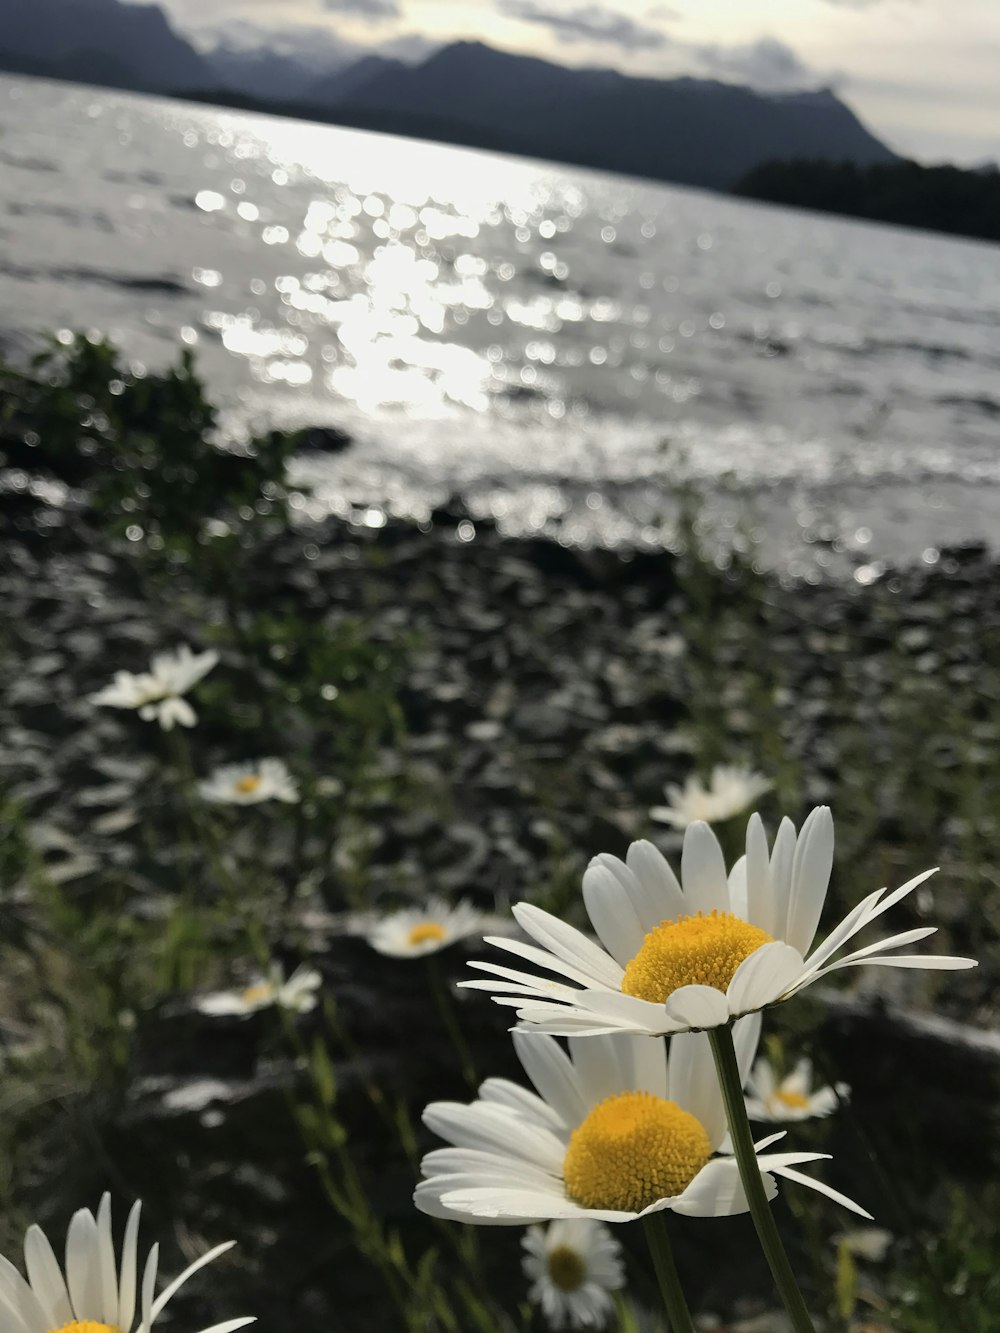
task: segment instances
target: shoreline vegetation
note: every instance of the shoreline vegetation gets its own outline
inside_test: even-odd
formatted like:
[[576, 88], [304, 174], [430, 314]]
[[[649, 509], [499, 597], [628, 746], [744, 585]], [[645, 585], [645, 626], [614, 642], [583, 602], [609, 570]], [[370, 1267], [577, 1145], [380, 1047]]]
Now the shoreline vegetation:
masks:
[[[620, 168], [625, 174], [666, 184], [702, 188], [740, 198], [934, 233], [992, 242], [1000, 241], [1000, 171], [996, 166], [968, 169], [944, 164], [930, 166], [899, 159], [868, 164], [801, 157], [764, 162], [726, 184], [638, 169], [634, 164]], [[262, 98], [224, 88], [170, 92], [160, 88], [136, 89], [127, 69], [109, 58], [94, 58], [92, 76], [96, 85], [251, 113], [265, 114], [503, 153], [605, 171], [615, 171], [614, 160], [597, 160], [585, 144], [576, 149], [564, 142], [559, 152], [540, 152], [531, 136], [506, 127], [464, 122], [451, 116], [344, 104], [327, 106], [304, 100]], [[0, 53], [2, 72], [64, 82], [79, 82], [78, 65], [72, 62], [64, 69], [57, 63]]]
[[909, 160], [861, 167], [848, 162], [792, 160], [763, 163], [744, 176], [734, 189], [734, 194], [768, 203], [988, 241], [1000, 241], [1000, 170], [995, 166], [971, 171], [948, 165], [925, 166]]
[[[722, 763], [748, 762], [775, 784], [760, 804], [768, 826], [829, 800], [838, 827], [830, 920], [875, 888], [942, 866], [899, 915], [942, 925], [939, 950], [976, 955], [981, 966], [941, 985], [919, 973], [852, 973], [849, 987], [773, 1011], [767, 1052], [779, 1062], [810, 1052], [823, 1082], [852, 1084], [851, 1100], [806, 1139], [834, 1155], [829, 1184], [858, 1193], [890, 1235], [888, 1258], [869, 1262], [828, 1237], [846, 1219], [788, 1189], [775, 1212], [810, 1300], [830, 1331], [992, 1329], [1000, 1254], [1000, 1180], [994, 1162], [997, 1053], [981, 1036], [996, 1028], [1000, 941], [1000, 579], [986, 549], [946, 550], [936, 566], [891, 570], [871, 585], [785, 586], [736, 553], [724, 568], [698, 549], [695, 496], [687, 497], [681, 553], [631, 554], [504, 538], [453, 502], [426, 524], [313, 521], [283, 472], [300, 439], [275, 433], [229, 451], [216, 445], [216, 416], [188, 356], [166, 373], [136, 378], [107, 344], [47, 348], [30, 367], [0, 366], [0, 590], [6, 610], [0, 645], [0, 856], [5, 993], [0, 1252], [12, 1253], [25, 1219], [54, 1225], [113, 1178], [190, 1241], [239, 1235], [238, 1258], [221, 1266], [209, 1296], [178, 1296], [178, 1318], [211, 1320], [246, 1307], [266, 1323], [360, 1333], [384, 1329], [392, 1290], [425, 1320], [397, 1326], [429, 1333], [527, 1329], [516, 1234], [437, 1228], [410, 1207], [417, 1152], [433, 1145], [416, 1118], [429, 1097], [470, 1095], [426, 993], [465, 972], [463, 945], [424, 961], [381, 957], [351, 931], [352, 919], [437, 896], [497, 915], [524, 898], [578, 920], [580, 878], [590, 856], [647, 836], [676, 858], [678, 835], [649, 819], [666, 786]], [[714, 1221], [677, 1226], [676, 1253], [694, 1308], [733, 1320], [763, 1317], [772, 1309], [749, 1229]], [[197, 689], [197, 727], [180, 735], [89, 699], [117, 670], [144, 671], [151, 655], [184, 642], [220, 659]], [[272, 1010], [212, 1019], [191, 999], [271, 960], [321, 975], [321, 1003], [294, 1022]], [[191, 793], [215, 764], [278, 755], [302, 789], [299, 802], [200, 806]], [[468, 1058], [482, 1071], [516, 1077], [503, 1013], [467, 992], [449, 992]], [[638, 1240], [625, 1236], [638, 1305], [656, 1303]], [[742, 822], [717, 829], [733, 856]]]

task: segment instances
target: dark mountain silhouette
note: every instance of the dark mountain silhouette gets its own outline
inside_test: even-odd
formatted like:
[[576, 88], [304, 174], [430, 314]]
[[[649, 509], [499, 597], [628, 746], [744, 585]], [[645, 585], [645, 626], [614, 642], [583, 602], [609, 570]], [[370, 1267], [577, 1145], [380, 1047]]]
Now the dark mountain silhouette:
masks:
[[355, 116], [367, 112], [397, 118], [401, 127], [414, 118], [443, 120], [462, 127], [466, 143], [482, 132], [494, 148], [508, 142], [513, 152], [530, 142], [533, 155], [661, 179], [726, 189], [761, 161], [783, 158], [827, 159], [865, 165], [895, 161], [895, 154], [866, 130], [853, 113], [832, 91], [778, 95], [761, 94], [745, 87], [689, 78], [666, 81], [628, 77], [611, 70], [566, 68], [542, 60], [503, 53], [477, 43], [456, 43], [437, 52], [419, 66], [380, 70], [338, 100], [341, 112]]
[[157, 5], [119, 3], [115, 0], [1, 0], [0, 15], [0, 60], [7, 69], [146, 90], [183, 92], [210, 86], [216, 79], [202, 57], [174, 31]]
[[329, 106], [341, 105], [351, 101], [369, 84], [380, 78], [390, 80], [403, 75], [411, 68], [401, 61], [374, 54], [366, 56], [343, 69], [314, 80], [305, 90], [301, 99], [314, 105]]
[[213, 85], [221, 85], [253, 96], [258, 99], [291, 100], [303, 100], [311, 83], [317, 78], [315, 70], [310, 71], [294, 56], [262, 49], [235, 49], [222, 46], [210, 52], [207, 57], [215, 77], [209, 81]]
[[775, 159], [814, 159], [868, 166], [897, 160], [830, 90], [786, 95], [761, 94], [746, 87], [689, 78], [662, 80], [629, 77], [609, 69], [574, 69], [464, 41], [444, 47], [416, 66], [373, 54], [319, 77], [301, 58], [279, 51], [218, 49], [210, 62], [174, 32], [159, 8], [152, 4], [124, 4], [117, 0], [0, 0], [0, 67], [139, 90], [166, 91], [216, 102], [556, 160], [652, 178], [728, 190], [758, 164]]

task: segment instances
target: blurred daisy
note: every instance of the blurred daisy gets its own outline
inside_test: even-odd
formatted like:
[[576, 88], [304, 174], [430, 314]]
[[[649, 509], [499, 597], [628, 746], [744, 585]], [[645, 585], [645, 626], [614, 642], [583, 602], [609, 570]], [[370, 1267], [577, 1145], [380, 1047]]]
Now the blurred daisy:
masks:
[[199, 1012], [213, 1017], [230, 1016], [248, 1016], [263, 1009], [276, 1006], [301, 1014], [309, 1012], [315, 1008], [318, 998], [316, 993], [322, 985], [321, 973], [304, 965], [296, 969], [286, 981], [280, 964], [274, 963], [267, 976], [259, 975], [244, 990], [230, 990], [210, 993], [197, 999], [193, 1004]]
[[492, 920], [467, 903], [461, 902], [453, 906], [433, 897], [423, 908], [402, 910], [384, 917], [368, 927], [365, 933], [368, 942], [377, 952], [391, 957], [412, 958], [434, 953], [472, 935], [481, 935]]
[[224, 765], [217, 768], [208, 779], [199, 782], [198, 791], [203, 799], [210, 802], [249, 805], [272, 799], [295, 804], [300, 798], [298, 786], [282, 760], [277, 758], [264, 758], [253, 762]]
[[[473, 1104], [433, 1103], [422, 1115], [428, 1127], [455, 1146], [427, 1153], [414, 1197], [417, 1208], [433, 1216], [483, 1224], [517, 1225], [571, 1217], [623, 1223], [666, 1208], [690, 1216], [725, 1216], [748, 1211], [736, 1159], [724, 1151], [728, 1136], [724, 1105], [707, 1036], [699, 1032], [672, 1038], [669, 1062], [665, 1041], [619, 1035], [570, 1039], [568, 1056], [554, 1038], [513, 1032], [516, 1052], [538, 1095], [503, 1079], [487, 1079]], [[757, 1144], [757, 1161], [769, 1200], [777, 1194], [774, 1176], [784, 1176], [815, 1189], [867, 1218], [863, 1208], [793, 1168], [828, 1155], [814, 1152], [763, 1152], [784, 1135], [781, 1131]], [[751, 1017], [733, 1028], [738, 1062], [744, 1080], [758, 1041], [759, 1019]]]
[[218, 654], [212, 650], [196, 654], [183, 644], [172, 653], [157, 654], [153, 657], [149, 672], [136, 674], [125, 671], [117, 672], [112, 683], [89, 697], [92, 702], [109, 707], [137, 710], [144, 721], [158, 720], [162, 730], [171, 730], [175, 724], [193, 727], [197, 719], [193, 709], [182, 696], [207, 674], [218, 662]]
[[[65, 1276], [43, 1231], [35, 1224], [28, 1229], [23, 1245], [27, 1282], [7, 1260], [0, 1260], [0, 1301], [3, 1333], [131, 1333], [138, 1307], [137, 1333], [148, 1333], [165, 1306], [191, 1275], [235, 1245], [231, 1240], [214, 1248], [193, 1263], [154, 1299], [159, 1247], [154, 1243], [148, 1254], [140, 1282], [137, 1271], [137, 1251], [140, 1204], [136, 1202], [129, 1213], [121, 1253], [120, 1267], [116, 1267], [109, 1194], [103, 1195], [96, 1217], [87, 1209], [76, 1211], [69, 1225], [65, 1249]], [[214, 1325], [203, 1333], [230, 1333], [254, 1321], [253, 1317], [240, 1317]]]
[[747, 1086], [746, 1108], [750, 1118], [759, 1121], [796, 1121], [829, 1116], [848, 1095], [850, 1090], [847, 1084], [843, 1083], [812, 1090], [812, 1063], [807, 1059], [800, 1060], [793, 1071], [779, 1082], [770, 1061], [763, 1057], [754, 1064]]
[[724, 821], [748, 809], [774, 785], [762, 775], [745, 766], [718, 765], [712, 770], [707, 787], [697, 775], [689, 777], [683, 787], [673, 784], [665, 787], [668, 805], [653, 807], [650, 811], [651, 818], [683, 829], [696, 820], [711, 824]]
[[537, 944], [489, 936], [486, 941], [561, 979], [490, 963], [472, 964], [499, 979], [464, 981], [461, 986], [487, 990], [498, 1004], [514, 1007], [523, 1025], [556, 1035], [583, 1035], [619, 1031], [651, 1035], [709, 1029], [788, 998], [836, 970], [859, 965], [950, 970], [976, 966], [971, 958], [890, 952], [934, 934], [936, 927], [922, 927], [891, 935], [834, 960], [843, 945], [935, 873], [927, 870], [891, 893], [880, 888], [866, 898], [809, 954], [827, 893], [833, 858], [833, 821], [826, 806], [812, 811], [798, 834], [790, 820], [783, 820], [771, 849], [760, 817], [753, 814], [747, 827], [746, 852], [727, 877], [722, 849], [707, 823], [695, 822], [684, 833], [680, 882], [660, 852], [649, 842], [632, 843], [624, 863], [610, 855], [596, 856], [583, 876], [583, 901], [603, 949], [579, 931], [537, 907], [523, 903], [512, 908], [518, 924]]
[[587, 1219], [570, 1218], [552, 1222], [547, 1228], [532, 1226], [521, 1240], [525, 1255], [521, 1264], [530, 1282], [529, 1299], [541, 1308], [548, 1323], [556, 1329], [568, 1324], [574, 1329], [599, 1329], [605, 1325], [613, 1309], [610, 1293], [625, 1286], [625, 1274], [620, 1245], [605, 1225]]

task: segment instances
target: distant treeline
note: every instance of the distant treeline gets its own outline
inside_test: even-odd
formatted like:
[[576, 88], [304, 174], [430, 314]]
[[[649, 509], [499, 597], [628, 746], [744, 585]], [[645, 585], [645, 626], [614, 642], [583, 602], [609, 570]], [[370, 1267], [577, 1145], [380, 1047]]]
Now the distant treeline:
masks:
[[796, 160], [765, 163], [749, 171], [734, 188], [737, 194], [771, 202], [1000, 242], [1000, 172], [993, 168], [967, 171], [953, 166], [922, 166], [909, 160], [863, 167], [845, 162]]

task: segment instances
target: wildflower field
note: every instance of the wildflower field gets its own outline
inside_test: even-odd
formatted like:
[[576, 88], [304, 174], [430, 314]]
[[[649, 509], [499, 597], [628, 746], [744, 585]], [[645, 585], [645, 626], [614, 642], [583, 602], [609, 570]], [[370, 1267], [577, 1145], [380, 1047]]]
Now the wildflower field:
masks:
[[[792, 584], [757, 568], [750, 545], [721, 560], [702, 549], [696, 497], [686, 496], [678, 552], [575, 551], [540, 540], [507, 540], [455, 502], [424, 523], [331, 520], [289, 479], [288, 464], [317, 437], [275, 433], [224, 448], [192, 363], [138, 379], [107, 345], [83, 340], [44, 352], [30, 369], [0, 368], [0, 654], [0, 1070], [0, 1255], [0, 1329], [14, 1333], [174, 1328], [228, 1333], [250, 1316], [275, 1329], [455, 1333], [565, 1328], [992, 1332], [1000, 1305], [1000, 1167], [997, 1160], [1000, 766], [1000, 582], [986, 552], [962, 549], [866, 584]], [[176, 1293], [166, 1279], [208, 1257]]]

